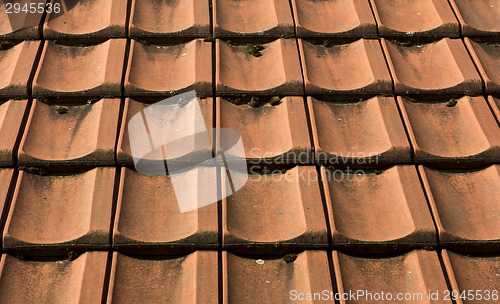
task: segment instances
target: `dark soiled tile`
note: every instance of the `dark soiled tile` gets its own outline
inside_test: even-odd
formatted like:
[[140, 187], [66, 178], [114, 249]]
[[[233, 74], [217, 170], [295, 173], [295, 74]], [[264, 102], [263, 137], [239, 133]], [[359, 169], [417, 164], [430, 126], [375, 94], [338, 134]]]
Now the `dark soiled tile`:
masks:
[[372, 5], [379, 29], [378, 30], [379, 36], [384, 37], [405, 37], [409, 38], [420, 37], [460, 37], [459, 25], [450, 6], [447, 1], [437, 0], [422, 0], [418, 1], [410, 0], [371, 0]]
[[152, 1], [132, 0], [130, 23], [129, 27], [130, 31], [130, 37], [135, 38], [141, 37], [148, 38], [155, 38], [168, 37], [172, 38], [187, 37], [198, 37], [203, 38], [209, 36], [210, 32], [210, 24], [209, 1], [203, 0], [163, 1]]
[[174, 45], [146, 45], [132, 39], [127, 70], [125, 78], [125, 96], [167, 96], [174, 95], [180, 92], [195, 90], [199, 94], [206, 96], [210, 96], [212, 92], [212, 67], [211, 44], [200, 39], [196, 39], [186, 43]]
[[375, 97], [359, 102], [346, 103], [328, 102], [308, 97], [308, 103], [317, 162], [334, 165], [345, 164], [363, 166], [369, 165], [373, 166], [400, 163], [409, 163], [411, 159], [410, 148], [394, 97]]
[[218, 268], [217, 251], [197, 251], [186, 256], [170, 257], [165, 256], [145, 257], [133, 257], [114, 252], [111, 273], [110, 284], [106, 303], [195, 303], [218, 303]]
[[222, 255], [222, 264], [223, 278], [222, 295], [224, 304], [233, 303], [288, 303], [296, 301], [311, 303], [326, 303], [322, 301], [305, 301], [306, 297], [324, 291], [332, 291], [332, 284], [326, 251], [307, 251], [297, 254], [289, 254], [277, 257], [263, 256], [240, 256], [224, 251]]
[[24, 41], [5, 49], [0, 46], [0, 71], [2, 71], [0, 78], [0, 97], [17, 97], [26, 98], [28, 95], [28, 82], [35, 60], [36, 55], [40, 45], [40, 41]]
[[[500, 282], [500, 256], [478, 256], [458, 254], [447, 250], [443, 250], [442, 254], [444, 265], [450, 281], [451, 289], [456, 291], [454, 295], [458, 297], [456, 303], [492, 303], [497, 302], [499, 298]], [[464, 298], [459, 297], [465, 294]]]
[[414, 151], [414, 161], [418, 163], [433, 163], [441, 165], [451, 164], [455, 167], [470, 164], [475, 165], [496, 163], [500, 161], [500, 131], [484, 97], [472, 97], [466, 96], [457, 100], [453, 99], [445, 103], [413, 102], [399, 96], [398, 100]]
[[419, 168], [438, 230], [441, 246], [453, 247], [476, 251], [497, 251], [500, 247], [500, 223], [498, 219], [500, 215], [500, 199], [498, 193], [500, 186], [500, 165], [494, 165], [484, 169], [472, 171], [454, 172], [440, 171], [420, 166]]
[[[125, 27], [127, 12], [127, 1], [119, 0], [73, 0], [70, 2], [64, 3], [60, 12], [56, 13], [55, 9], [48, 13], [44, 25], [43, 34], [45, 39], [67, 39], [116, 38], [126, 38], [126, 32]], [[52, 0], [53, 8], [58, 3], [62, 2], [59, 0]]]
[[[448, 288], [436, 251], [415, 250], [400, 256], [372, 257], [352, 256], [334, 251], [333, 256], [337, 286], [340, 294], [351, 292], [355, 294], [361, 292], [354, 300], [341, 300], [340, 303], [380, 303], [386, 301], [392, 303], [453, 303], [443, 299], [443, 294]], [[410, 298], [406, 300], [397, 300], [397, 295]], [[434, 294], [437, 290], [438, 299]]]
[[[152, 105], [143, 103], [127, 98], [125, 102], [123, 117], [117, 148], [117, 160], [119, 165], [130, 165], [134, 164], [134, 156], [136, 157], [136, 161], [140, 158], [141, 163], [146, 167], [156, 168], [165, 167], [165, 159], [171, 164], [176, 163], [183, 163], [194, 164], [206, 160], [208, 156], [212, 156], [212, 136], [211, 132], [203, 133], [199, 132], [200, 136], [178, 138], [174, 139], [165, 138], [165, 142], [158, 142], [164, 140], [160, 134], [172, 134], [172, 129], [176, 129], [182, 132], [190, 129], [197, 130], [205, 129], [209, 131], [213, 126], [213, 98], [199, 99], [199, 107], [203, 120], [196, 118], [199, 114], [195, 108], [189, 108], [188, 111], [183, 111], [180, 104], [178, 108], [167, 112], [163, 120], [156, 119], [156, 116], [147, 108]], [[129, 124], [136, 115], [141, 115], [144, 117], [151, 114], [151, 119], [146, 119], [144, 123], [147, 129], [133, 129], [134, 134], [133, 141], [136, 145], [136, 156], [132, 152]], [[134, 139], [141, 139], [145, 140], [140, 142], [135, 142]], [[152, 136], [150, 140], [147, 139]]]
[[306, 94], [324, 94], [361, 95], [392, 94], [392, 82], [387, 65], [378, 41], [372, 40], [361, 39], [349, 44], [335, 45], [331, 46], [317, 45], [312, 44], [299, 38], [299, 44], [304, 74], [305, 88]]
[[28, 100], [8, 100], [0, 105], [0, 167], [5, 166], [14, 166], [15, 146], [18, 144], [19, 136], [23, 129], [22, 123], [26, 110]]
[[[43, 165], [60, 166], [80, 166], [85, 167], [115, 165], [115, 154], [114, 150], [117, 134], [120, 99], [102, 99], [94, 103], [82, 105], [67, 106], [49, 105], [38, 100], [34, 100], [20, 147], [18, 164], [25, 166], [39, 166]], [[56, 135], [53, 130], [57, 130]]]
[[464, 41], [474, 61], [485, 84], [485, 93], [500, 93], [500, 44], [494, 44], [478, 43], [465, 37]]
[[[136, 252], [143, 249], [149, 253], [153, 251], [166, 251], [177, 248], [195, 247], [198, 249], [218, 246], [218, 218], [216, 201], [212, 204], [189, 211], [184, 213], [180, 204], [184, 204], [183, 197], [178, 197], [174, 183], [179, 183], [179, 179], [171, 176], [161, 176], [143, 175], [129, 169], [122, 168], [121, 180], [114, 229], [113, 246], [120, 249], [127, 248]], [[196, 200], [195, 195], [204, 195], [208, 193], [197, 193], [195, 189], [190, 189], [190, 194], [194, 197], [190, 200]], [[194, 172], [189, 177], [197, 179], [201, 176], [198, 172]], [[217, 191], [215, 183], [212, 191]]]
[[389, 169], [372, 173], [360, 171], [343, 173], [328, 170], [323, 167], [321, 169], [323, 184], [333, 237], [332, 242], [333, 247], [349, 247], [348, 249], [364, 252], [379, 252], [436, 245], [436, 234], [430, 211], [416, 171], [415, 166], [395, 166]]
[[492, 110], [493, 110], [494, 115], [496, 115], [497, 122], [498, 122], [500, 126], [500, 98], [497, 98], [492, 96], [488, 96], [488, 101]]
[[121, 82], [126, 41], [125, 39], [111, 39], [100, 44], [89, 46], [69, 46], [56, 44], [51, 41], [46, 41], [44, 47], [40, 61], [33, 84], [33, 96], [37, 97], [42, 96], [84, 96], [88, 97], [97, 96], [120, 96], [121, 92]]
[[[292, 248], [315, 248], [328, 246], [327, 230], [316, 168], [309, 166], [298, 166], [283, 173], [273, 172], [265, 175], [249, 174], [247, 182], [239, 191], [228, 197], [222, 199], [222, 212], [223, 246], [227, 248], [244, 249], [245, 252], [253, 251], [258, 252], [277, 253]], [[238, 180], [237, 173], [233, 173], [232, 178]], [[223, 184], [223, 193], [226, 191]]]
[[[279, 100], [273, 97], [273, 102], [281, 102], [276, 105], [269, 104], [269, 98], [258, 101], [263, 104], [258, 107], [252, 107], [246, 104], [237, 105], [224, 99], [217, 98], [217, 128], [229, 128], [238, 131], [244, 144], [246, 160], [252, 165], [273, 166], [278, 167], [293, 164], [312, 164], [312, 151], [304, 102], [303, 97], [285, 97]], [[218, 146], [220, 150], [230, 152], [230, 146], [224, 146], [223, 138], [218, 138]], [[226, 159], [232, 157], [226, 152]]]
[[22, 260], [7, 254], [3, 254], [0, 266], [0, 302], [5, 304], [38, 303], [52, 303], [56, 304], [73, 303], [83, 303], [96, 304], [101, 303], [104, 289], [107, 256], [107, 252], [88, 252], [71, 261], [66, 258], [45, 260]]
[[493, 0], [450, 0], [450, 3], [453, 8], [458, 19], [462, 27], [462, 32], [463, 36], [489, 36], [495, 39], [500, 33], [500, 20], [498, 17], [500, 14], [500, 2]]
[[14, 173], [14, 169], [0, 169], [0, 217], [1, 219], [5, 208], [5, 205], [8, 204], [7, 200], [9, 192], [9, 191]]
[[216, 40], [216, 58], [217, 62], [216, 71], [216, 90], [218, 95], [252, 94], [275, 95], [290, 96], [303, 94], [303, 84], [298, 53], [295, 40], [287, 39], [279, 39], [272, 42], [261, 45], [232, 45], [220, 40]]
[[0, 4], [0, 39], [4, 40], [9, 40], [40, 39], [39, 32], [39, 25], [41, 21], [42, 13], [15, 13], [13, 4], [17, 2], [11, 1], [3, 1]]
[[21, 171], [19, 175], [3, 237], [3, 243], [6, 250], [24, 251], [28, 253], [41, 252], [42, 254], [71, 249], [103, 249], [108, 248], [110, 239], [109, 234], [113, 196], [115, 173], [115, 168], [97, 168], [84, 173], [72, 175], [52, 175], [44, 176]]
[[299, 38], [311, 37], [309, 38], [352, 38], [373, 37], [377, 37], [377, 30], [376, 25], [369, 2], [365, 0], [329, 0], [325, 1], [305, 0], [292, 0], [297, 34]]
[[439, 94], [472, 95], [482, 93], [482, 82], [471, 59], [468, 54], [466, 49], [461, 40], [444, 38], [438, 41], [426, 44], [409, 46], [400, 45], [382, 38], [382, 43], [394, 81], [395, 91], [396, 94], [424, 94], [435, 95]]
[[237, 37], [253, 37], [276, 38], [294, 35], [294, 26], [289, 1], [285, 0], [263, 0], [245, 1], [223, 0], [214, 0], [213, 7], [214, 23], [214, 33], [215, 37], [226, 37], [230, 38]]

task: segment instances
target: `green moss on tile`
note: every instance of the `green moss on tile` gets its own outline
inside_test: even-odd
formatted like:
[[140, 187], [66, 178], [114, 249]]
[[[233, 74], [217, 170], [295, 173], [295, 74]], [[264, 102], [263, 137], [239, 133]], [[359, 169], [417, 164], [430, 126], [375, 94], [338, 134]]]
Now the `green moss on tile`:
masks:
[[287, 263], [292, 263], [297, 259], [298, 255], [299, 254], [292, 253], [294, 254], [287, 254], [283, 257], [283, 261], [285, 261]]
[[451, 99], [447, 102], [446, 103], [445, 105], [448, 107], [453, 107], [457, 105], [457, 100], [453, 98]]
[[261, 45], [259, 45], [247, 44], [246, 49], [247, 53], [255, 57], [261, 57], [263, 54], [260, 52], [265, 49], [265, 47]]

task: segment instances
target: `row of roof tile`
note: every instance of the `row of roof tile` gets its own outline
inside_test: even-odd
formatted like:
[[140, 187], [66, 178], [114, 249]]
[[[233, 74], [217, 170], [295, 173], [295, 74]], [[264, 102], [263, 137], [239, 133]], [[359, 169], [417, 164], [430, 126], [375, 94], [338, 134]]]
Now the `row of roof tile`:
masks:
[[[500, 5], [497, 1], [457, 0], [444, 1], [440, 0], [369, 0], [320, 1], [308, 0], [260, 0], [251, 2], [227, 0], [213, 0], [213, 12], [209, 8], [210, 0], [196, 0], [173, 2], [153, 2], [132, 0], [130, 18], [127, 23], [127, 1], [118, 0], [110, 1], [93, 0], [85, 3], [77, 2], [71, 5], [67, 4], [64, 13], [51, 13], [44, 19], [48, 20], [41, 26], [42, 14], [33, 15], [22, 22], [12, 19], [21, 17], [6, 14], [7, 8], [5, 4], [0, 5], [1, 19], [0, 38], [15, 39], [40, 38], [38, 27], [43, 28], [43, 37], [47, 39], [63, 39], [120, 38], [128, 36], [135, 38], [199, 38], [208, 37], [213, 32], [214, 36], [220, 38], [277, 38], [285, 36], [312, 37], [332, 38], [395, 37], [417, 38], [422, 37], [480, 37], [496, 38], [500, 32], [500, 24], [497, 18], [500, 12]], [[53, 0], [52, 3], [67, 2], [66, 0]], [[94, 16], [93, 22], [88, 22], [90, 16]], [[210, 20], [213, 13], [213, 29]], [[14, 24], [16, 30], [11, 30]]]

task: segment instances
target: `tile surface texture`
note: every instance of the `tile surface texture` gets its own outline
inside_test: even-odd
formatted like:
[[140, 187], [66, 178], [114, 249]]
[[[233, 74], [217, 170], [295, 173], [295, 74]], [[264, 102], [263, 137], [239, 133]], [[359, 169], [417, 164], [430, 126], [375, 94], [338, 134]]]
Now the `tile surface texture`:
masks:
[[450, 4], [451, 4], [459, 21], [462, 26], [462, 34], [467, 37], [471, 36], [480, 37], [491, 37], [498, 40], [498, 36], [500, 32], [500, 21], [498, 17], [500, 13], [500, 3], [495, 0], [450, 0]]
[[0, 78], [0, 97], [28, 97], [28, 81], [31, 74], [37, 52], [40, 45], [40, 41], [22, 41], [8, 48], [0, 48], [0, 71], [2, 71]]
[[474, 61], [485, 84], [485, 93], [500, 93], [500, 44], [494, 44], [478, 43], [465, 37], [465, 43]]
[[28, 101], [26, 100], [8, 100], [0, 105], [0, 167], [5, 166], [14, 166], [15, 148], [19, 141], [19, 135], [22, 131], [22, 123]]
[[[3, 1], [0, 5], [0, 39], [13, 39], [17, 40], [32, 39], [40, 39], [39, 31], [38, 31], [42, 16], [42, 13], [27, 14], [26, 17], [22, 16], [22, 17], [15, 16], [14, 14], [7, 13], [7, 11], [12, 12], [13, 8], [7, 9], [6, 1]], [[11, 4], [15, 2], [10, 1]]]

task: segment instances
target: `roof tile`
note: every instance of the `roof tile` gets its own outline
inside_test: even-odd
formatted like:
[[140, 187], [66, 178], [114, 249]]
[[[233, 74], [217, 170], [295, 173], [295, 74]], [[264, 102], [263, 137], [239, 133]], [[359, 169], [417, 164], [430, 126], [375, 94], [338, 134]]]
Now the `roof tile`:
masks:
[[19, 141], [19, 136], [22, 126], [23, 117], [24, 117], [28, 100], [9, 100], [4, 103], [0, 104], [0, 166], [14, 166], [15, 148]]
[[[78, 166], [115, 165], [115, 154], [114, 149], [117, 136], [118, 120], [120, 99], [102, 99], [94, 103], [82, 105], [62, 106], [46, 104], [38, 100], [34, 100], [19, 152], [19, 164], [26, 166], [38, 166], [42, 165], [61, 166]], [[56, 129], [58, 134], [53, 134]]]
[[186, 43], [174, 45], [146, 45], [132, 39], [128, 65], [125, 80], [125, 96], [152, 96], [150, 95], [162, 96], [173, 95], [182, 91], [196, 90], [200, 94], [207, 96], [212, 93], [212, 67], [211, 44], [200, 39], [196, 39]]
[[498, 250], [500, 246], [500, 201], [498, 194], [500, 187], [500, 165], [494, 165], [478, 171], [455, 172], [439, 171], [421, 166], [419, 169], [424, 181], [424, 184], [440, 237], [440, 243], [444, 246], [453, 246], [476, 251], [485, 251]]
[[294, 26], [289, 1], [285, 0], [263, 0], [245, 1], [223, 0], [214, 0], [213, 8], [214, 20], [214, 33], [215, 37], [225, 37], [229, 38], [248, 37], [254, 37], [277, 38], [294, 35]]
[[12, 178], [14, 174], [14, 170], [12, 169], [0, 169], [0, 217], [1, 219], [5, 208], [5, 205], [9, 203], [7, 203], [7, 199], [9, 192], [10, 187], [12, 182]]
[[259, 51], [254, 51], [259, 47], [251, 44], [245, 45], [232, 45], [220, 40], [216, 40], [216, 58], [217, 62], [216, 73], [216, 84], [217, 95], [254, 94], [277, 95], [299, 95], [303, 94], [303, 84], [298, 53], [295, 40], [287, 39], [279, 39], [272, 42], [262, 45], [263, 49]]
[[499, 124], [500, 126], [500, 98], [497, 98], [492, 96], [488, 96], [488, 100], [491, 107], [495, 115], [496, 115], [497, 121]]
[[462, 166], [466, 164], [490, 164], [500, 161], [500, 131], [484, 97], [473, 97], [465, 96], [458, 100], [451, 100], [457, 103], [452, 107], [449, 102], [441, 103], [413, 102], [398, 96], [398, 100], [414, 151], [414, 160], [418, 163], [436, 163], [442, 165]]
[[465, 43], [474, 61], [485, 84], [485, 93], [500, 93], [500, 44], [494, 44], [478, 43], [465, 37]]
[[60, 45], [50, 41], [46, 41], [38, 69], [36, 73], [33, 85], [33, 95], [37, 97], [42, 96], [120, 96], [121, 82], [126, 41], [125, 39], [111, 39], [100, 44], [85, 47]]
[[188, 255], [179, 257], [171, 257], [157, 256], [152, 259], [136, 258], [113, 252], [113, 263], [109, 289], [107, 303], [156, 303], [160, 301], [167, 303], [218, 303], [218, 282], [217, 253], [212, 251], [198, 251]]
[[3, 1], [0, 4], [0, 39], [4, 39], [8, 40], [13, 39], [17, 39], [21, 40], [28, 39], [40, 39], [39, 32], [39, 25], [41, 21], [42, 13], [33, 13], [23, 15], [19, 14], [15, 14], [15, 11], [11, 5], [10, 9], [8, 14], [7, 11], [7, 3], [13, 4], [13, 1]]
[[322, 201], [315, 167], [299, 166], [282, 173], [273, 172], [263, 175], [255, 174], [249, 175], [247, 183], [237, 192], [222, 200], [223, 247], [228, 248], [245, 248], [245, 252], [256, 251], [265, 252], [266, 250], [275, 253], [288, 248], [305, 248], [327, 247], [327, 231]]
[[32, 253], [36, 250], [43, 254], [56, 252], [62, 248], [81, 249], [101, 249], [108, 248], [110, 239], [109, 234], [112, 208], [115, 168], [97, 168], [82, 174], [70, 175], [58, 175], [43, 176], [29, 173], [25, 171], [20, 172], [6, 225], [3, 237], [4, 249], [18, 251], [25, 250]]
[[371, 0], [372, 5], [378, 24], [380, 37], [406, 37], [410, 38], [437, 37], [459, 37], [459, 25], [447, 1], [437, 0], [422, 0], [418, 1], [410, 0]]
[[393, 250], [404, 248], [436, 245], [435, 229], [417, 173], [414, 166], [395, 166], [389, 169], [373, 173], [359, 171], [343, 172], [321, 169], [323, 182], [333, 238], [333, 246], [347, 246], [351, 249], [364, 248], [370, 252]]
[[305, 88], [306, 94], [322, 94], [361, 95], [392, 94], [392, 81], [378, 41], [361, 39], [349, 44], [328, 46], [312, 44], [299, 38], [299, 46], [304, 74]]
[[26, 98], [28, 95], [28, 81], [31, 74], [35, 59], [37, 53], [40, 45], [40, 41], [23, 41], [12, 47], [5, 49], [0, 48], [0, 69], [2, 73], [0, 76], [0, 97], [19, 97]]
[[492, 38], [497, 37], [500, 33], [500, 20], [498, 17], [500, 14], [500, 3], [494, 0], [450, 0], [450, 3], [453, 8], [458, 19], [462, 27], [462, 34], [467, 37], [474, 36], [491, 36]]
[[452, 94], [469, 95], [482, 93], [482, 85], [481, 80], [472, 61], [469, 56], [461, 40], [453, 40], [448, 38], [444, 38], [439, 41], [427, 44], [411, 46], [406, 46], [398, 44], [382, 39], [382, 43], [389, 65], [394, 82], [396, 94], [427, 94], [431, 95], [442, 94]]

